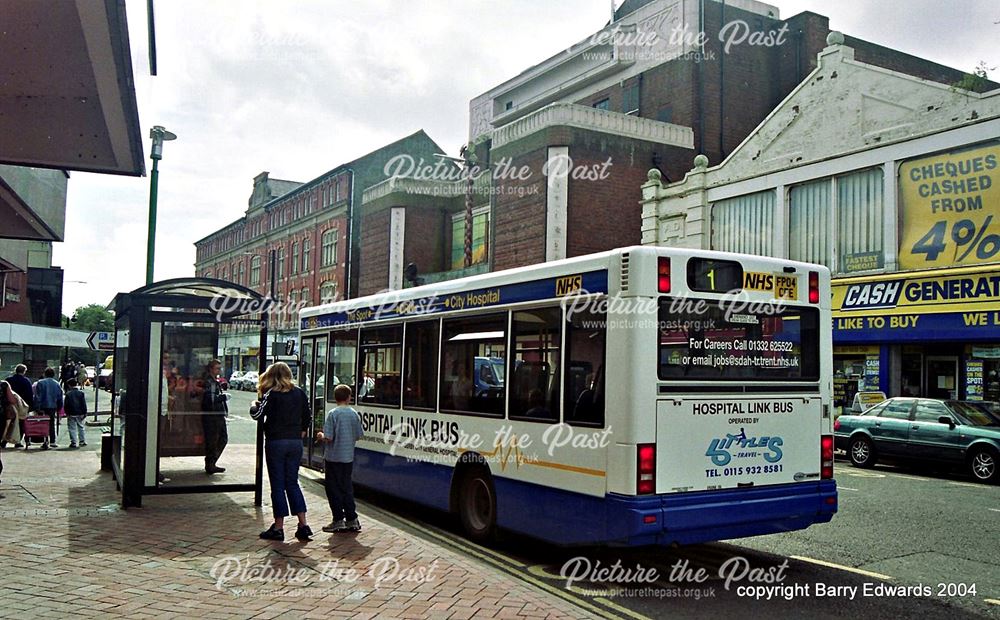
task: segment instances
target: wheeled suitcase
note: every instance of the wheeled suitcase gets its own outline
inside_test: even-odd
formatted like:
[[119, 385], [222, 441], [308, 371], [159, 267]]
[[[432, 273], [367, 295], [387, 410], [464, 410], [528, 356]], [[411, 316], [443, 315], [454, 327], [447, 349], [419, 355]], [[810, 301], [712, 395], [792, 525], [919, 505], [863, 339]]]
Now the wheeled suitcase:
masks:
[[48, 449], [49, 445], [50, 427], [51, 422], [49, 416], [45, 415], [28, 415], [24, 421], [24, 435], [25, 449], [27, 450], [31, 443], [31, 439], [38, 439], [42, 445], [43, 449]]

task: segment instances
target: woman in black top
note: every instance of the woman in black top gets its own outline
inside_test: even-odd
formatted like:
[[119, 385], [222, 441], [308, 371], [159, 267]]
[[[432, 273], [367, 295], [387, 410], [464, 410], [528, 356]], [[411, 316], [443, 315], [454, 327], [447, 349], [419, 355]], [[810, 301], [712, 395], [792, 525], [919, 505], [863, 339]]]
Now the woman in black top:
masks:
[[285, 517], [294, 514], [299, 518], [295, 538], [306, 542], [313, 534], [306, 521], [306, 505], [298, 480], [298, 472], [303, 453], [303, 440], [306, 436], [310, 425], [309, 397], [293, 383], [291, 371], [287, 364], [278, 362], [268, 367], [259, 379], [258, 395], [260, 399], [251, 406], [251, 416], [257, 420], [263, 420], [265, 441], [265, 455], [271, 492], [271, 498], [274, 521], [270, 528], [260, 534], [260, 538], [268, 540], [284, 540], [283, 522]]

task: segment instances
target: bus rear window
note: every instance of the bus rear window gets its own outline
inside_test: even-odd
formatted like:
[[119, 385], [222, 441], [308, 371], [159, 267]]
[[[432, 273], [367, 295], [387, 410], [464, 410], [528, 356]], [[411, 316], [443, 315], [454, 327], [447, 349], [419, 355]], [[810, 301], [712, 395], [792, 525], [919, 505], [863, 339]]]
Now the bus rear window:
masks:
[[753, 310], [749, 307], [737, 310], [720, 306], [719, 300], [664, 299], [660, 301], [658, 321], [658, 375], [660, 379], [740, 380], [753, 379], [763, 381], [776, 380], [817, 381], [819, 377], [819, 348], [818, 310], [814, 308], [788, 307], [767, 304]]

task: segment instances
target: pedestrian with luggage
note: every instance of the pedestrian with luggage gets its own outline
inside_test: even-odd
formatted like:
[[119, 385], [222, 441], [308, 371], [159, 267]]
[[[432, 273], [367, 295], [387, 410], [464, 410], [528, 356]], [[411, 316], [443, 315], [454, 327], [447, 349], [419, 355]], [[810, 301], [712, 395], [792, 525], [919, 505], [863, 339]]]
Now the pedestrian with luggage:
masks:
[[49, 418], [50, 422], [49, 436], [43, 448], [52, 447], [57, 447], [58, 417], [58, 412], [63, 406], [63, 392], [55, 378], [55, 370], [49, 366], [44, 372], [44, 377], [34, 385], [34, 409], [41, 412]]
[[[19, 416], [22, 412], [26, 414], [28, 406], [6, 381], [0, 381], [0, 423], [3, 427], [2, 432], [0, 436], [6, 436], [10, 427], [16, 424]], [[0, 445], [0, 476], [3, 471], [2, 452], [5, 445]], [[0, 499], [4, 496], [0, 494]]]
[[66, 384], [68, 389], [64, 398], [64, 405], [67, 421], [71, 449], [86, 446], [85, 421], [87, 410], [87, 405], [84, 393], [80, 390], [76, 379], [69, 379]]
[[290, 367], [282, 362], [277, 362], [267, 368], [258, 381], [258, 400], [253, 403], [250, 412], [254, 420], [263, 421], [265, 442], [264, 450], [271, 492], [271, 501], [274, 521], [270, 528], [259, 535], [261, 539], [283, 541], [284, 537], [284, 518], [293, 513], [299, 521], [294, 537], [303, 542], [310, 540], [313, 533], [306, 520], [306, 503], [298, 481], [298, 474], [303, 452], [303, 439], [307, 436], [311, 418], [308, 398], [304, 391], [294, 384]]
[[[25, 434], [25, 425], [24, 421], [28, 413], [32, 409], [33, 403], [33, 389], [32, 382], [26, 377], [27, 367], [23, 364], [18, 364], [14, 370], [15, 374], [10, 376], [6, 380], [14, 392], [18, 394], [27, 406], [28, 411], [24, 412], [24, 415], [19, 415], [17, 425], [20, 432], [20, 439], [14, 443], [14, 448], [20, 448]], [[9, 441], [13, 430], [13, 426], [4, 438], [5, 440]]]
[[349, 386], [341, 384], [335, 387], [334, 394], [337, 406], [327, 414], [323, 430], [316, 434], [316, 440], [325, 443], [325, 487], [332, 514], [332, 522], [322, 528], [324, 532], [356, 532], [361, 530], [355, 504], [352, 479], [355, 444], [364, 435], [359, 413], [349, 405], [353, 392]]

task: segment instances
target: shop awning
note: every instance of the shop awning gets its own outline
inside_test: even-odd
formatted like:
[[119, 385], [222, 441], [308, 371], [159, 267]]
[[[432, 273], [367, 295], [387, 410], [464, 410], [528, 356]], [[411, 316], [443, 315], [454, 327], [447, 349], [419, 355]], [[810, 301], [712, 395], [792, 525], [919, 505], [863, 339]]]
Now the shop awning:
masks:
[[[0, 4], [0, 56], [3, 60], [4, 78], [0, 82], [0, 137], [0, 162], [14, 165], [139, 176], [144, 174], [144, 157], [135, 94], [124, 0], [6, 0]], [[3, 201], [0, 196], [0, 217], [6, 218]]]
[[0, 344], [64, 347], [83, 348], [90, 348], [86, 340], [90, 333], [52, 327], [14, 323], [0, 323]]

